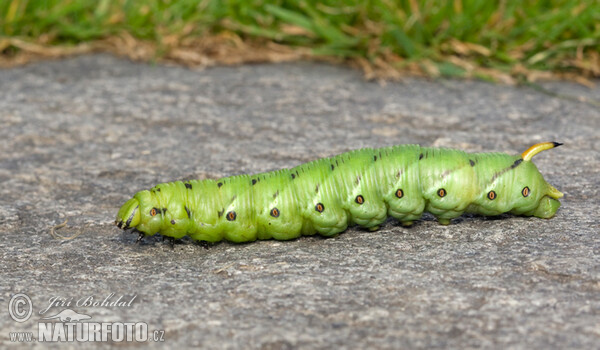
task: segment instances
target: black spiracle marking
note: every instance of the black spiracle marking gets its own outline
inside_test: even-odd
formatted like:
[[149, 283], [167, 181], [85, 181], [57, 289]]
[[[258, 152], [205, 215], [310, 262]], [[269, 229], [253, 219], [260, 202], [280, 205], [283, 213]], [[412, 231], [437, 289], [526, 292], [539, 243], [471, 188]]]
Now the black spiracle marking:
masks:
[[192, 184], [188, 183], [186, 183], [184, 184], [186, 188], [191, 190], [192, 188]]
[[231, 211], [227, 213], [226, 217], [228, 221], [234, 221], [236, 219], [237, 215], [235, 211]]
[[360, 205], [362, 205], [364, 202], [365, 201], [363, 196], [362, 195], [358, 195], [355, 199], [355, 202]]
[[271, 209], [270, 214], [271, 216], [275, 218], [279, 217], [280, 213], [280, 210], [279, 212], [278, 208], [275, 207]]
[[323, 212], [325, 208], [323, 204], [321, 203], [317, 203], [315, 206], [315, 210], [320, 213], [322, 213]]

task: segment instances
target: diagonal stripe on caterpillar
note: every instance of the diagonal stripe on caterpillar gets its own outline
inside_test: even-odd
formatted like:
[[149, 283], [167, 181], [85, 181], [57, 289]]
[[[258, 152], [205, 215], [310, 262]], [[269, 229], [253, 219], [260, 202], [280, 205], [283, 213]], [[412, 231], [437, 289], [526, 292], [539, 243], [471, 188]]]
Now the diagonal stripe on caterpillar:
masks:
[[545, 142], [533, 146], [521, 155], [512, 156], [504, 153], [467, 153], [458, 150], [421, 147], [417, 145], [401, 145], [377, 149], [361, 149], [303, 164], [294, 168], [253, 175], [241, 175], [212, 180], [180, 181], [160, 184], [151, 189], [138, 192], [120, 208], [115, 222], [120, 229], [134, 228], [147, 235], [158, 233], [171, 238], [180, 238], [186, 235], [195, 240], [213, 242], [224, 240], [235, 242], [246, 242], [261, 239], [287, 240], [318, 233], [324, 236], [333, 236], [343, 231], [352, 223], [375, 231], [390, 215], [407, 226], [420, 218], [423, 212], [430, 212], [443, 224], [449, 224], [450, 220], [466, 212], [487, 215], [498, 215], [503, 213], [550, 218], [557, 212], [563, 194], [547, 183], [530, 159], [539, 152], [562, 145], [555, 142]]

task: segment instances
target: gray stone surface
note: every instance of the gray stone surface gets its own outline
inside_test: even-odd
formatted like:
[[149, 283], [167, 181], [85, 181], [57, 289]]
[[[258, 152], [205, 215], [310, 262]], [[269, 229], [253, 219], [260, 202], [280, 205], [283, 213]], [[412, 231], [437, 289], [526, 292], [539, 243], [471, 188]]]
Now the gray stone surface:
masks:
[[[0, 256], [0, 343], [11, 346], [9, 331], [37, 331], [40, 313], [54, 296], [72, 299], [71, 309], [91, 316], [94, 322], [147, 322], [150, 329], [165, 330], [165, 345], [174, 348], [343, 348], [597, 348], [600, 343], [600, 250], [598, 214], [600, 207], [600, 110], [587, 100], [600, 101], [600, 88], [589, 89], [569, 83], [547, 83], [546, 88], [561, 94], [552, 96], [530, 88], [499, 86], [482, 82], [409, 80], [384, 84], [364, 81], [359, 72], [339, 67], [309, 63], [212, 68], [201, 71], [133, 63], [100, 54], [0, 71]], [[239, 245], [223, 243], [207, 249], [185, 239], [174, 247], [152, 238], [137, 246], [134, 237], [111, 225], [119, 206], [135, 192], [161, 182], [268, 171], [362, 147], [378, 147], [404, 143], [452, 147], [472, 151], [503, 151], [518, 154], [536, 141], [564, 141], [564, 146], [537, 156], [534, 160], [550, 183], [566, 194], [556, 218], [549, 220], [504, 216], [499, 219], [466, 216], [441, 227], [429, 216], [409, 229], [390, 221], [380, 232], [367, 232], [355, 227], [333, 239], [310, 237], [287, 242], [265, 241]], [[13, 322], [7, 310], [12, 294], [26, 292], [33, 301], [33, 317], [23, 323]], [[88, 295], [100, 300], [111, 293], [128, 298], [138, 295], [130, 307], [78, 307], [73, 304]], [[61, 234], [83, 233], [70, 242], [51, 238], [48, 230], [66, 218], [71, 221]], [[44, 315], [54, 315], [66, 307], [54, 307]], [[565, 93], [585, 100], [561, 98]]]

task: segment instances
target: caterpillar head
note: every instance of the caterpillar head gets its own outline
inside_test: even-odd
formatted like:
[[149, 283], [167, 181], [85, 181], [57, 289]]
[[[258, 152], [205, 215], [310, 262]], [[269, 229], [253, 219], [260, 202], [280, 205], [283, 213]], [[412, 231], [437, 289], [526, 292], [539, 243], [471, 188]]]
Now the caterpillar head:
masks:
[[135, 227], [140, 223], [141, 217], [139, 207], [139, 201], [135, 197], [128, 200], [120, 209], [118, 213], [116, 218], [115, 223], [118, 227], [124, 229], [124, 230]]
[[[541, 218], [552, 218], [560, 206], [559, 198], [563, 197], [563, 194], [546, 181], [531, 160], [533, 156], [545, 150], [560, 146], [562, 143], [552, 142], [538, 143], [522, 153], [522, 161], [520, 165], [514, 168], [515, 172], [513, 180], [516, 188], [513, 186], [514, 206], [510, 213], [520, 215], [535, 216]], [[521, 193], [516, 193], [516, 189]]]
[[[124, 230], [134, 228], [138, 231], [148, 234], [153, 234], [160, 231], [164, 222], [171, 222], [172, 216], [167, 214], [165, 216], [166, 208], [159, 208], [159, 202], [156, 196], [151, 191], [143, 190], [138, 192], [121, 207], [116, 217], [115, 224], [120, 228]], [[169, 229], [176, 229], [183, 224], [185, 225], [185, 221], [179, 220], [178, 225], [169, 225]], [[170, 232], [167, 230], [162, 230], [166, 233]]]

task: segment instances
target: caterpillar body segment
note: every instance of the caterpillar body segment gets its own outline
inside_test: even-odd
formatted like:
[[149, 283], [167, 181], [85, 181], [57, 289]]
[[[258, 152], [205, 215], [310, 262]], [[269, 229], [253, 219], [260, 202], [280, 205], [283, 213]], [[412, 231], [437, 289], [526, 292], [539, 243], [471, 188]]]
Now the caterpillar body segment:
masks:
[[334, 236], [354, 224], [370, 229], [377, 229], [389, 215], [407, 225], [420, 218], [423, 212], [431, 212], [443, 225], [466, 212], [487, 215], [498, 215], [504, 213], [551, 218], [560, 205], [561, 193], [545, 181], [530, 159], [542, 150], [557, 147], [557, 142], [534, 145], [520, 157], [501, 153], [467, 153], [457, 150], [420, 147], [416, 145], [402, 145], [377, 149], [361, 149], [303, 164], [294, 168], [253, 175], [241, 175], [212, 180], [180, 181], [160, 184], [151, 189], [138, 192], [120, 208], [115, 224], [123, 229], [134, 228], [148, 235], [158, 233], [176, 239], [186, 235], [195, 240], [213, 242], [224, 240], [235, 242], [246, 242], [261, 239], [287, 240], [318, 233], [324, 236]]

